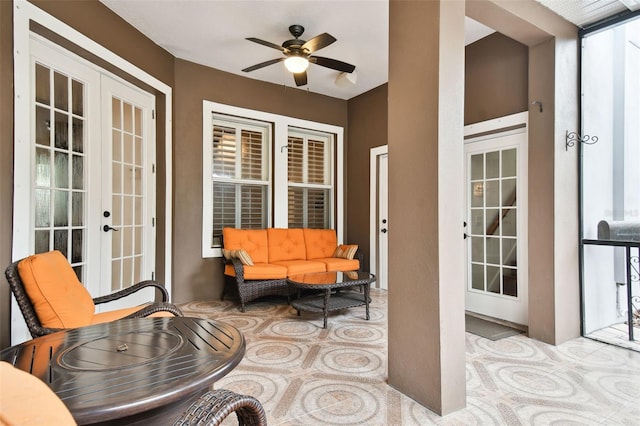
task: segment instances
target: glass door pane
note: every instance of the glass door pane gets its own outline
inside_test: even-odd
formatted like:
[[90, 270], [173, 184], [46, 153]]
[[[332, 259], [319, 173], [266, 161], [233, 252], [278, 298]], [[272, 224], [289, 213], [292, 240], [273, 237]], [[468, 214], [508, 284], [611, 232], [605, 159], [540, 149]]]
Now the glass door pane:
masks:
[[470, 204], [470, 225], [469, 229], [471, 241], [471, 274], [470, 287], [474, 290], [518, 298], [517, 243], [517, 148], [511, 148], [483, 152], [471, 155], [468, 187]]
[[143, 237], [144, 233], [143, 210], [145, 195], [143, 177], [145, 173], [144, 169], [143, 146], [145, 136], [141, 108], [120, 98], [113, 97], [111, 101], [112, 107], [112, 159], [111, 163], [112, 179], [112, 225], [114, 229], [111, 233], [112, 243], [112, 266], [111, 289], [116, 291], [142, 281], [143, 277], [143, 250], [144, 244]]
[[33, 147], [35, 151], [35, 226], [34, 230], [35, 254], [58, 249], [67, 257], [82, 282], [83, 278], [83, 268], [85, 264], [86, 214], [86, 199], [85, 174], [86, 162], [84, 145], [85, 135], [84, 97], [85, 89], [84, 83], [40, 63], [35, 63], [35, 95], [33, 99], [36, 113], [35, 128], [35, 143]]

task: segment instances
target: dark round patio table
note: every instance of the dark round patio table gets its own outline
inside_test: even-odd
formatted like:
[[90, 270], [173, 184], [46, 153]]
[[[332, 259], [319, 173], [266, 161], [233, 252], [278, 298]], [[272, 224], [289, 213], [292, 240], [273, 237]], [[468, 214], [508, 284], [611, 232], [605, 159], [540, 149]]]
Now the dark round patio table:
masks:
[[60, 397], [78, 424], [171, 424], [192, 402], [209, 389], [214, 382], [227, 374], [241, 361], [245, 350], [244, 336], [235, 328], [222, 322], [205, 319], [181, 317], [127, 319], [57, 332], [28, 341], [0, 352], [0, 359], [40, 378]]

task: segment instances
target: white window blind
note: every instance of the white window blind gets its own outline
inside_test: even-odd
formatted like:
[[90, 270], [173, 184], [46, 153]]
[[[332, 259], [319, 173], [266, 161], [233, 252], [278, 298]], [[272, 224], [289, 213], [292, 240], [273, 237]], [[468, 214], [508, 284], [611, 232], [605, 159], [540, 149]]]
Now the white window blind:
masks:
[[288, 227], [330, 228], [332, 183], [330, 155], [332, 143], [332, 135], [294, 129], [290, 129], [288, 140]]
[[270, 189], [269, 166], [270, 124], [248, 120], [237, 120], [213, 114], [212, 147], [212, 224], [211, 247], [220, 247], [222, 228], [231, 227], [251, 229], [265, 228], [268, 224], [268, 194]]

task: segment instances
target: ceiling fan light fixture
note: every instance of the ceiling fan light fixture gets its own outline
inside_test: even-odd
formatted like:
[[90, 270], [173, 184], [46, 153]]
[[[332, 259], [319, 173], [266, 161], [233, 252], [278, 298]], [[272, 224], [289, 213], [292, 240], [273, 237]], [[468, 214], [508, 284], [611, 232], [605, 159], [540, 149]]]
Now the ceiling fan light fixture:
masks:
[[308, 59], [300, 56], [289, 56], [284, 62], [286, 68], [292, 73], [300, 73], [306, 71], [309, 65]]

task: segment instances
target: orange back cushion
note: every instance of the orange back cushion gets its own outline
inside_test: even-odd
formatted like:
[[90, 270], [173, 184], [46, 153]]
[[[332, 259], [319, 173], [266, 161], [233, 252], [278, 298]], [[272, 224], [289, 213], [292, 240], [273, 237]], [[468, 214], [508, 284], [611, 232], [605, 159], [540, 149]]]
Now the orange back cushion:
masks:
[[26, 292], [33, 305], [39, 320], [44, 327], [57, 328], [74, 328], [90, 324], [95, 311], [95, 306], [91, 296], [78, 279], [74, 271], [63, 254], [57, 250], [45, 253], [33, 255], [20, 261], [18, 265], [18, 271]]
[[332, 257], [337, 247], [337, 239], [335, 230], [329, 229], [312, 229], [304, 228], [304, 235], [307, 257], [309, 259], [319, 259]]
[[255, 230], [228, 228], [223, 228], [223, 240], [224, 248], [228, 250], [236, 250], [243, 249], [247, 252], [254, 263], [268, 263], [269, 259], [267, 239], [267, 230], [263, 229]]
[[297, 229], [268, 228], [269, 262], [273, 262], [291, 260], [306, 260], [306, 253], [303, 230]]

